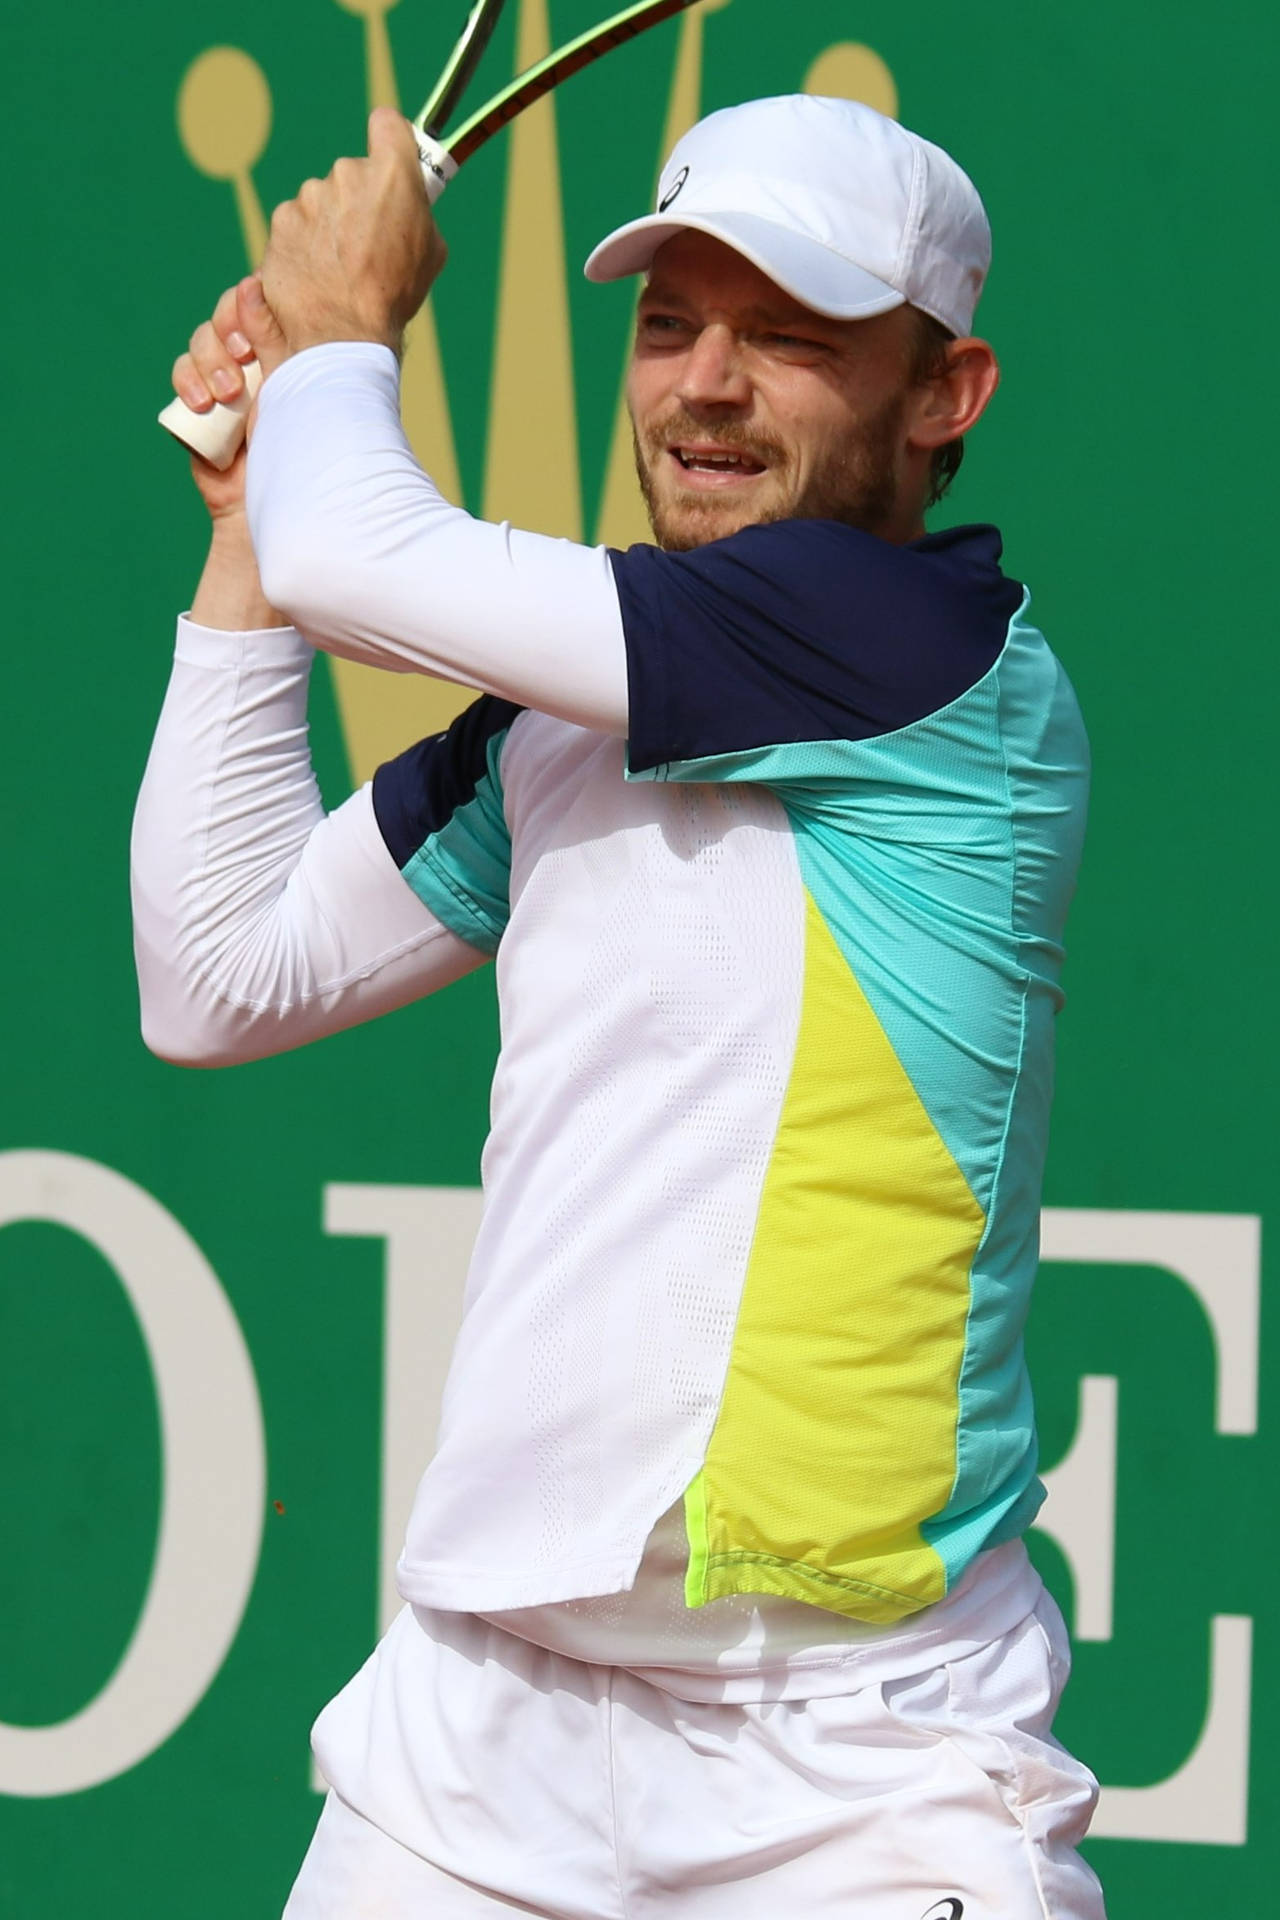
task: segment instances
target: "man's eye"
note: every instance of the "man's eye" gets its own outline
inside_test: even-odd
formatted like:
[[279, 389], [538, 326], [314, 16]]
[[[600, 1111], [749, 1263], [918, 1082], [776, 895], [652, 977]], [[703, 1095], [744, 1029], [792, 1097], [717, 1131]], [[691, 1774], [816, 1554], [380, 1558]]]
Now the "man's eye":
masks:
[[651, 313], [641, 317], [640, 325], [643, 332], [651, 336], [675, 337], [687, 331], [687, 323], [677, 316], [658, 313]]
[[765, 345], [787, 352], [801, 352], [813, 355], [821, 354], [826, 350], [823, 343], [807, 337], [775, 332], [763, 336]]

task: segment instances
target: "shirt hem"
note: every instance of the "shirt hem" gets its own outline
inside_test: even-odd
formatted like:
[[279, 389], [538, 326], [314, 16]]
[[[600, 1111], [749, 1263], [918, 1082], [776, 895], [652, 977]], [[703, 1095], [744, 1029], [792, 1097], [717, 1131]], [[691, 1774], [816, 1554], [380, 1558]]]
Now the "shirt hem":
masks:
[[[969, 1573], [975, 1584], [968, 1596], [951, 1595], [903, 1621], [897, 1632], [811, 1657], [797, 1652], [771, 1664], [766, 1657], [747, 1667], [702, 1671], [674, 1666], [630, 1664], [629, 1671], [660, 1690], [685, 1701], [713, 1704], [749, 1704], [834, 1697], [883, 1681], [904, 1679], [969, 1656], [1011, 1632], [1041, 1604], [1047, 1591], [1020, 1541], [982, 1556]], [[936, 1626], [928, 1619], [936, 1605], [943, 1613]], [[960, 1609], [949, 1603], [966, 1598]]]
[[603, 1597], [632, 1590], [642, 1551], [623, 1559], [562, 1564], [542, 1575], [497, 1573], [493, 1568], [438, 1568], [402, 1559], [397, 1568], [396, 1583], [401, 1596], [412, 1605], [446, 1611], [481, 1615]]

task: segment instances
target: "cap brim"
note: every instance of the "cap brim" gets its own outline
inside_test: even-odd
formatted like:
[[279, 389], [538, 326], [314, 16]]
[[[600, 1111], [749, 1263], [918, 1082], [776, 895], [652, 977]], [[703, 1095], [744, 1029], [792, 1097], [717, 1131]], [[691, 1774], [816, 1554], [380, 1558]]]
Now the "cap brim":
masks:
[[605, 282], [649, 271], [659, 247], [679, 232], [691, 230], [703, 232], [732, 248], [805, 306], [834, 319], [868, 318], [906, 303], [903, 294], [815, 239], [758, 216], [737, 211], [722, 213], [692, 213], [680, 218], [655, 213], [621, 226], [594, 249], [584, 267], [588, 280]]

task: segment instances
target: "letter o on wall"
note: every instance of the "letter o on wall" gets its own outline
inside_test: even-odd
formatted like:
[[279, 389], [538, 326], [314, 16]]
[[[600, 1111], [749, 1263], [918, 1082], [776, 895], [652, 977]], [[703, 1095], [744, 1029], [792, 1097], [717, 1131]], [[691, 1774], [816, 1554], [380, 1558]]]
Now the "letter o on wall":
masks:
[[110, 1780], [144, 1760], [183, 1723], [212, 1683], [238, 1630], [256, 1571], [263, 1527], [265, 1455], [262, 1415], [251, 1359], [227, 1296], [198, 1246], [172, 1216], [143, 1189], [95, 1161], [52, 1151], [0, 1152], [0, 1227], [20, 1221], [52, 1222], [86, 1238], [114, 1268], [139, 1320], [157, 1393], [162, 1447], [162, 1503], [155, 1559], [139, 1622], [117, 1668], [99, 1694], [74, 1716], [44, 1728], [0, 1724], [0, 1793], [30, 1798], [69, 1794]]

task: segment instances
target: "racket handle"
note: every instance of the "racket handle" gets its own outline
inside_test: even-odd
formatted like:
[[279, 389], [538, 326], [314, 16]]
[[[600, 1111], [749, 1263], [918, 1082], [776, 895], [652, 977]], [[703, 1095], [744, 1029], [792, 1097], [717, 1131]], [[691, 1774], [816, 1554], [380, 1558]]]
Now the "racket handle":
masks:
[[207, 412], [196, 412], [179, 399], [174, 399], [158, 415], [159, 422], [169, 433], [198, 454], [219, 471], [225, 471], [233, 462], [245, 435], [247, 416], [263, 379], [261, 365], [255, 360], [242, 367], [245, 384], [239, 397], [231, 403], [218, 402]]
[[[167, 431], [222, 472], [231, 466], [245, 435], [247, 417], [262, 382], [262, 370], [257, 360], [242, 367], [246, 383], [239, 398], [230, 404], [218, 402], [207, 412], [197, 413], [179, 399], [172, 400], [158, 415], [158, 421]], [[413, 128], [429, 202], [434, 205], [458, 169], [458, 164], [444, 147], [416, 127]]]
[[433, 206], [458, 171], [458, 163], [446, 149], [414, 124], [413, 129], [429, 201]]

